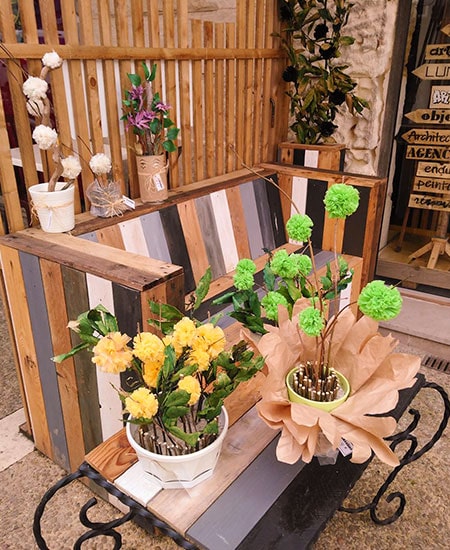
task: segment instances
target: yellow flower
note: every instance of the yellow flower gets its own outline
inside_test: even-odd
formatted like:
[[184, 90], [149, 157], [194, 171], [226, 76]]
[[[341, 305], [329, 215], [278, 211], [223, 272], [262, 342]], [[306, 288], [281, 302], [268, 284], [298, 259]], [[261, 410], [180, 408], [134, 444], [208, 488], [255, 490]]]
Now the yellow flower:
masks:
[[173, 336], [173, 344], [176, 350], [177, 349], [177, 345], [181, 347], [190, 347], [194, 338], [196, 334], [196, 328], [195, 324], [192, 320], [187, 317], [183, 317], [174, 327]]
[[[224, 350], [226, 342], [224, 332], [220, 327], [216, 327], [212, 323], [207, 323], [197, 328], [197, 338], [193, 347], [197, 349], [197, 346], [208, 352], [210, 359], [214, 359]], [[203, 341], [203, 345], [196, 341], [198, 340]]]
[[204, 371], [208, 369], [210, 361], [210, 357], [208, 352], [203, 349], [197, 349], [194, 344], [194, 348], [191, 351], [186, 361], [188, 365], [198, 365], [198, 371]]
[[129, 366], [132, 360], [132, 351], [125, 345], [131, 340], [126, 334], [122, 335], [119, 331], [114, 333], [110, 333], [100, 339], [93, 349], [93, 355], [92, 362], [96, 364], [102, 371], [115, 374], [125, 371]]
[[158, 375], [164, 361], [154, 361], [148, 360], [144, 362], [143, 373], [143, 377], [146, 384], [151, 387], [155, 388], [157, 380]]
[[127, 411], [135, 418], [152, 419], [157, 412], [158, 408], [158, 402], [154, 394], [152, 394], [150, 390], [144, 387], [140, 387], [127, 397], [125, 399], [125, 406]]
[[201, 389], [200, 384], [196, 378], [192, 376], [186, 376], [179, 381], [178, 386], [179, 390], [184, 390], [190, 394], [190, 399], [188, 403], [190, 405], [194, 405], [199, 399], [201, 393]]
[[133, 339], [134, 355], [144, 362], [148, 360], [157, 361], [162, 361], [164, 357], [164, 343], [159, 337], [154, 334], [147, 332], [141, 332]]

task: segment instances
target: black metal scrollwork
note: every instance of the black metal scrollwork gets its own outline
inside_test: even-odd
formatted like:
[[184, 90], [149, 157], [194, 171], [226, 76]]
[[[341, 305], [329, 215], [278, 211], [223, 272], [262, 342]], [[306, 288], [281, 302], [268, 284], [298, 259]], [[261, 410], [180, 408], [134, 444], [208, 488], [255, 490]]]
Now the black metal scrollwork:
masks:
[[386, 439], [391, 441], [390, 447], [394, 450], [401, 443], [406, 441], [409, 442], [409, 447], [400, 460], [400, 464], [392, 471], [384, 482], [371, 502], [363, 506], [353, 508], [340, 506], [339, 510], [350, 513], [360, 513], [366, 511], [370, 511], [370, 517], [376, 524], [385, 525], [392, 523], [398, 519], [403, 513], [406, 503], [406, 499], [403, 493], [397, 491], [386, 496], [386, 501], [389, 503], [395, 499], [399, 500], [397, 508], [392, 515], [384, 519], [380, 519], [377, 514], [377, 507], [380, 501], [400, 471], [407, 465], [417, 460], [432, 448], [441, 437], [448, 423], [450, 415], [450, 403], [449, 398], [445, 390], [439, 385], [432, 382], [424, 381], [422, 388], [430, 388], [439, 392], [444, 403], [444, 413], [440, 424], [437, 430], [429, 442], [424, 445], [421, 449], [416, 450], [418, 444], [416, 436], [412, 433], [416, 428], [421, 418], [419, 411], [412, 408], [408, 411], [414, 418], [405, 430]]
[[133, 519], [141, 519], [145, 521], [146, 527], [152, 531], [154, 527], [158, 528], [162, 533], [170, 537], [180, 546], [188, 550], [196, 550], [197, 547], [183, 537], [134, 500], [126, 495], [111, 483], [106, 480], [87, 463], [83, 462], [77, 471], [66, 476], [60, 480], [44, 494], [35, 512], [33, 526], [33, 533], [39, 550], [50, 550], [42, 535], [41, 526], [41, 520], [47, 504], [59, 490], [73, 481], [82, 477], [86, 477], [94, 482], [131, 509], [121, 517], [109, 522], [102, 523], [90, 521], [87, 515], [88, 511], [98, 502], [96, 498], [89, 499], [82, 507], [79, 514], [80, 522], [89, 529], [78, 538], [73, 546], [74, 550], [79, 550], [84, 541], [100, 536], [112, 537], [115, 543], [114, 550], [120, 549], [122, 545], [122, 535], [114, 529]]

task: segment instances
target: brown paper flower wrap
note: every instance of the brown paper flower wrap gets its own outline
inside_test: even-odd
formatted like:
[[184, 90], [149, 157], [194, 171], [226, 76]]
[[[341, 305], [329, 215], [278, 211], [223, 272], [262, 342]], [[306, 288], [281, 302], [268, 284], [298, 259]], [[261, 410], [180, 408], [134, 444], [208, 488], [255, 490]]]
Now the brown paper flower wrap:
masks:
[[319, 444], [319, 434], [323, 434], [331, 448], [336, 449], [343, 438], [353, 444], [352, 462], [362, 463], [369, 459], [372, 451], [385, 463], [394, 466], [400, 461], [383, 439], [393, 433], [396, 427], [396, 420], [392, 417], [375, 417], [370, 415], [384, 414], [392, 410], [398, 402], [399, 390], [410, 387], [414, 384], [414, 378], [420, 366], [420, 358], [409, 354], [392, 353], [397, 343], [390, 335], [385, 337], [378, 333], [378, 323], [364, 316], [357, 321], [351, 310], [347, 309], [337, 316], [331, 346], [331, 365], [349, 379], [351, 387], [350, 395], [346, 402], [329, 413], [306, 405], [292, 403], [288, 400], [285, 378], [290, 369], [300, 362], [314, 359], [316, 352], [316, 338], [306, 336], [298, 331], [298, 313], [309, 305], [309, 300], [301, 299], [295, 305], [291, 321], [285, 308], [279, 307], [279, 327], [266, 326], [268, 332], [257, 341], [247, 335], [259, 352], [265, 357], [268, 374], [261, 390], [262, 400], [256, 405], [260, 416], [272, 429], [281, 429], [281, 436], [277, 448], [277, 459], [292, 464], [301, 459], [306, 462], [310, 462], [315, 453], [324, 451], [323, 441]]

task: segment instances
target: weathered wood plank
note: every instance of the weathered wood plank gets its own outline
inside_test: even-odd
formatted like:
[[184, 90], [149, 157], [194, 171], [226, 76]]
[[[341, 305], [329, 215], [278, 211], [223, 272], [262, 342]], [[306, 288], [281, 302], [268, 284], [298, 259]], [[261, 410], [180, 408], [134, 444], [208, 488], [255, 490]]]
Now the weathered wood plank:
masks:
[[53, 450], [48, 429], [43, 391], [37, 365], [38, 361], [35, 346], [22, 269], [19, 256], [19, 252], [7, 246], [0, 246], [3, 275], [7, 293], [10, 312], [20, 364], [22, 377], [26, 394], [34, 398], [28, 399], [27, 406], [30, 414], [32, 434], [36, 447], [48, 457], [53, 459]]
[[[61, 402], [62, 415], [64, 424], [64, 430], [67, 446], [70, 470], [75, 471], [84, 459], [84, 448], [80, 443], [83, 439], [83, 433], [81, 417], [79, 406], [79, 399], [75, 367], [73, 359], [69, 359], [60, 364], [54, 363]], [[47, 308], [53, 352], [56, 355], [67, 352], [71, 347], [70, 334], [62, 320], [67, 318], [66, 305], [61, 268], [59, 264], [45, 260], [40, 260], [43, 287], [47, 304]]]
[[208, 267], [208, 258], [196, 210], [194, 201], [187, 201], [177, 205], [177, 207], [190, 260], [195, 281], [198, 282]]
[[[78, 442], [84, 445], [84, 453], [88, 452], [97, 446], [102, 440], [100, 409], [98, 393], [97, 372], [91, 360], [91, 352], [84, 350], [74, 356], [75, 369], [77, 381], [79, 407], [83, 432], [83, 440]], [[62, 274], [67, 312], [67, 319], [72, 320], [77, 318], [79, 314], [89, 309], [89, 303], [85, 273], [62, 265]], [[76, 333], [70, 332], [71, 347], [77, 345], [80, 341]]]
[[23, 278], [28, 305], [28, 309], [36, 352], [37, 364], [44, 402], [46, 411], [47, 425], [53, 450], [53, 460], [67, 470], [69, 469], [69, 460], [59, 391], [55, 366], [51, 359], [54, 355], [52, 344], [48, 314], [48, 309], [52, 308], [52, 304], [46, 302], [38, 257], [20, 251], [19, 255], [22, 267]]
[[226, 273], [224, 261], [223, 252], [219, 245], [221, 242], [220, 235], [224, 228], [217, 226], [212, 205], [210, 195], [195, 199], [195, 204], [199, 222], [201, 229], [209, 263], [212, 272], [213, 278], [220, 277]]
[[70, 235], [45, 233], [39, 230], [31, 229], [23, 233], [17, 233], [5, 236], [3, 241], [10, 246], [28, 252], [35, 253], [41, 257], [93, 274], [130, 287], [142, 290], [180, 273], [181, 267], [116, 249], [108, 246], [79, 239], [73, 239]]

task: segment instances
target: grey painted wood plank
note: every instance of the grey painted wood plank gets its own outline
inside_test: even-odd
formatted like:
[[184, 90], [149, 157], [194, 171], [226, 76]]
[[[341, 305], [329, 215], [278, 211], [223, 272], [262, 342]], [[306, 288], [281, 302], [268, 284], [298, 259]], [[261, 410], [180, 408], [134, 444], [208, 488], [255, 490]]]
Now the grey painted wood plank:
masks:
[[273, 250], [276, 246], [274, 236], [271, 218], [270, 206], [269, 204], [266, 186], [264, 180], [260, 179], [254, 181], [254, 192], [260, 226], [262, 239], [265, 247], [269, 250]]
[[255, 195], [253, 184], [253, 182], [249, 182], [240, 185], [240, 189], [247, 228], [250, 250], [252, 259], [260, 257], [263, 253], [264, 244], [258, 217], [258, 212]]
[[210, 196], [206, 196], [195, 199], [195, 205], [206, 251], [214, 279], [224, 275], [226, 272], [220, 241], [218, 230], [214, 216], [214, 213]]
[[306, 464], [300, 461], [293, 465], [278, 462], [276, 455], [277, 436], [266, 448], [214, 503], [187, 532], [188, 537], [206, 548], [213, 550], [229, 550], [235, 548], [264, 515]]
[[39, 373], [44, 401], [49, 435], [52, 443], [54, 461], [69, 471], [70, 467], [63, 415], [55, 365], [51, 359], [54, 355], [51, 337], [47, 308], [39, 262], [39, 258], [27, 253], [19, 252], [27, 298], [30, 317], [36, 352]]
[[161, 220], [160, 213], [157, 211], [141, 216], [140, 219], [147, 246], [149, 253], [149, 257], [171, 263], [171, 258], [164, 231]]

